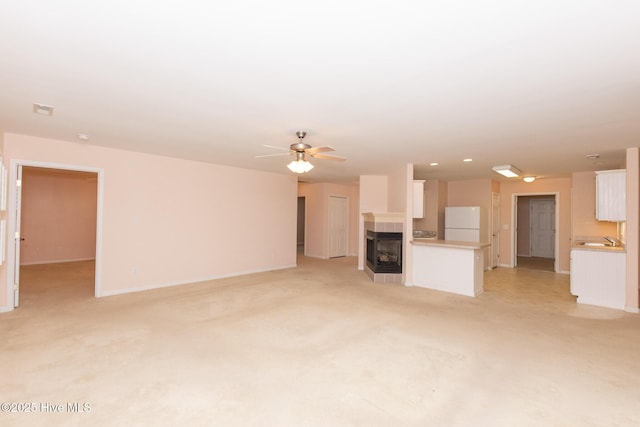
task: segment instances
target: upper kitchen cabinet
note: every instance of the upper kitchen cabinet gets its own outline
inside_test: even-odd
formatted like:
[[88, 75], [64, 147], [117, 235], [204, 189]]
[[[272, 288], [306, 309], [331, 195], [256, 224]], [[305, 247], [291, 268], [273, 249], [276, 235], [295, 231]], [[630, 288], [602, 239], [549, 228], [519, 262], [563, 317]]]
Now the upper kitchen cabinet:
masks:
[[600, 171], [596, 172], [596, 219], [600, 221], [626, 221], [626, 171], [622, 169], [616, 170]]
[[413, 217], [418, 219], [424, 217], [424, 180], [414, 180], [413, 185]]

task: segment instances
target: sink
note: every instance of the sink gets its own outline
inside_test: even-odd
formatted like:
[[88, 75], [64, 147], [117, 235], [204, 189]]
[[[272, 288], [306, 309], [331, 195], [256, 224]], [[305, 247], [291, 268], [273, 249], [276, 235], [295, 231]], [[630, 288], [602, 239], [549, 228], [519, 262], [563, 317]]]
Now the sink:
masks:
[[581, 242], [578, 244], [582, 246], [599, 247], [609, 247], [614, 246], [610, 243], [598, 242]]
[[413, 232], [413, 237], [416, 238], [422, 238], [435, 239], [437, 234], [435, 231], [415, 230]]

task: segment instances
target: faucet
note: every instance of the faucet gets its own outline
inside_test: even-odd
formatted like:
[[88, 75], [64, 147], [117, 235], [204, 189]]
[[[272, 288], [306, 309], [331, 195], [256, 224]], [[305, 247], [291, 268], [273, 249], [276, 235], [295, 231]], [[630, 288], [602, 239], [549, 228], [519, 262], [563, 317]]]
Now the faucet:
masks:
[[617, 246], [617, 239], [607, 236], [602, 237], [609, 242], [613, 247]]

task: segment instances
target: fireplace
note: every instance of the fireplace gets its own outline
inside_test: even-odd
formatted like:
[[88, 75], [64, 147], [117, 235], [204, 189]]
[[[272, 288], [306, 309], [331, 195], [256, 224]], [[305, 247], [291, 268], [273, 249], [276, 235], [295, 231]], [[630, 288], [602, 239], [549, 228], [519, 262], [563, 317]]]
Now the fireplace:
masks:
[[376, 283], [394, 283], [399, 284], [403, 283], [403, 270], [402, 265], [403, 259], [403, 238], [405, 214], [401, 212], [389, 212], [383, 213], [363, 212], [364, 238], [362, 266], [366, 274]]
[[402, 232], [378, 232], [367, 229], [367, 243], [366, 247], [367, 255], [366, 259], [368, 268], [374, 273], [402, 273]]

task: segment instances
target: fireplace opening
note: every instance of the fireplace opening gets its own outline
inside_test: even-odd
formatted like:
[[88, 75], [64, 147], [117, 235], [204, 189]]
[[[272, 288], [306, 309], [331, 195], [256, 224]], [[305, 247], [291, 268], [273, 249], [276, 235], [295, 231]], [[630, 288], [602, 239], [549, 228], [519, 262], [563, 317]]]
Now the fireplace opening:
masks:
[[376, 232], [369, 230], [367, 232], [367, 266], [375, 273], [402, 273], [402, 233], [396, 232]]

